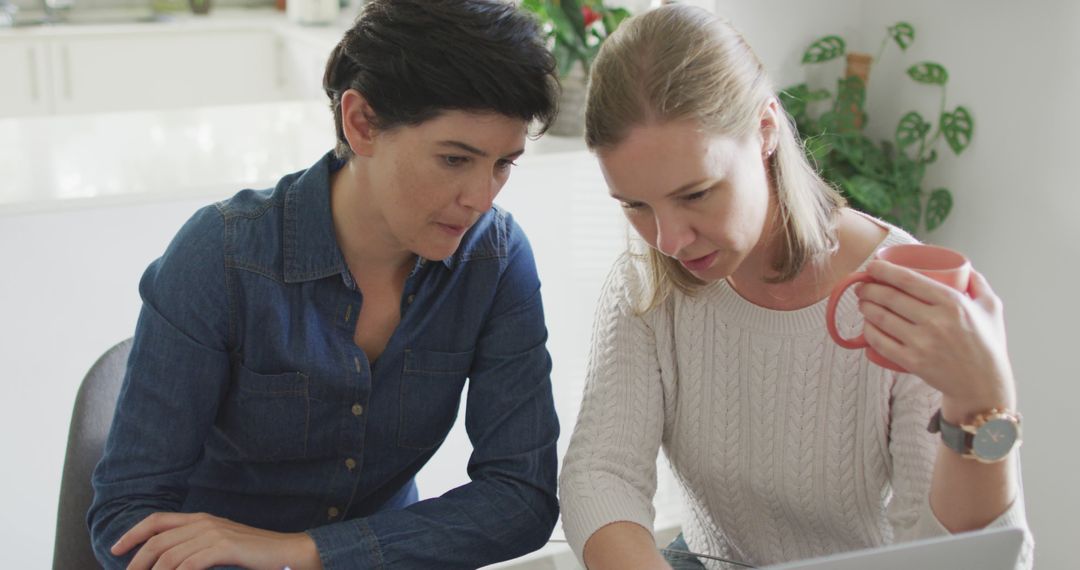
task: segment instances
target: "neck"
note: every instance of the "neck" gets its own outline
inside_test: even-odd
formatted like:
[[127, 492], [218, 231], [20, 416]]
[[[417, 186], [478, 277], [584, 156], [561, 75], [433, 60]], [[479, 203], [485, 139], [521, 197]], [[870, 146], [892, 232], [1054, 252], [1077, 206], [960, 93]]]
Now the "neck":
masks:
[[766, 229], [759, 244], [727, 279], [732, 288], [742, 297], [755, 305], [774, 310], [794, 310], [814, 304], [822, 298], [829, 283], [829, 279], [821, 279], [828, 269], [821, 265], [822, 261], [811, 262], [804, 266], [793, 279], [782, 282], [771, 282], [767, 280], [777, 274], [772, 263], [787, 246], [782, 229], [771, 223]]
[[336, 238], [348, 265], [353, 273], [375, 274], [386, 273], [394, 274], [405, 268], [411, 269], [417, 256], [402, 246], [395, 238], [370, 195], [369, 179], [366, 168], [359, 158], [355, 157], [331, 176], [331, 210]]

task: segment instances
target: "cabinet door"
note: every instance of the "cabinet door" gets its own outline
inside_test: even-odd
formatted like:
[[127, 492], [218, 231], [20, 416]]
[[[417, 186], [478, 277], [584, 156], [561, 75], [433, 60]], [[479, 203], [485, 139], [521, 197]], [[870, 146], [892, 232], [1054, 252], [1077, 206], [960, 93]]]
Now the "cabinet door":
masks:
[[285, 85], [285, 96], [295, 99], [311, 99], [325, 101], [326, 95], [322, 87], [322, 83], [328, 58], [337, 41], [324, 42], [307, 38], [293, 37], [285, 41], [282, 50], [283, 54]]
[[55, 40], [52, 51], [57, 113], [70, 113], [162, 109], [268, 101], [281, 98], [284, 81], [276, 61], [280, 42], [271, 32], [252, 30], [215, 30], [193, 33], [189, 31], [70, 37]]
[[45, 45], [37, 42], [4, 39], [0, 41], [0, 68], [4, 85], [0, 90], [0, 117], [39, 115], [50, 112], [47, 62]]

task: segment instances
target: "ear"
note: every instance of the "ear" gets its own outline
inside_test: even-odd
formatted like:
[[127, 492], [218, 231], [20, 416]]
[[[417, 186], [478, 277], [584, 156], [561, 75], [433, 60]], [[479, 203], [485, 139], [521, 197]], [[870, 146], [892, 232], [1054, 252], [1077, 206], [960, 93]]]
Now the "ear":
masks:
[[759, 120], [759, 132], [761, 137], [762, 145], [761, 149], [762, 157], [766, 159], [770, 158], [775, 151], [779, 142], [780, 112], [779, 103], [775, 97], [770, 97], [767, 102], [763, 105]]
[[361, 93], [354, 89], [347, 89], [341, 96], [341, 118], [344, 135], [355, 155], [362, 156], [372, 156], [374, 151], [374, 144], [377, 131], [373, 123], [375, 115], [374, 111]]

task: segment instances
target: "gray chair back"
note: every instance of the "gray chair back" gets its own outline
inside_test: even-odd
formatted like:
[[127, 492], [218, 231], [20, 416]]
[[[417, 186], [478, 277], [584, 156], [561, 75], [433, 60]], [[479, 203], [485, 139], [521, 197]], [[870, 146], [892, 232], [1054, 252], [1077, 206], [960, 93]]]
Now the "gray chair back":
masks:
[[82, 382], [75, 401], [70, 427], [61, 485], [54, 547], [53, 570], [75, 570], [101, 568], [93, 554], [86, 522], [86, 518], [93, 496], [90, 476], [101, 457], [114, 414], [116, 403], [125, 373], [132, 342], [130, 338], [107, 350], [89, 370]]

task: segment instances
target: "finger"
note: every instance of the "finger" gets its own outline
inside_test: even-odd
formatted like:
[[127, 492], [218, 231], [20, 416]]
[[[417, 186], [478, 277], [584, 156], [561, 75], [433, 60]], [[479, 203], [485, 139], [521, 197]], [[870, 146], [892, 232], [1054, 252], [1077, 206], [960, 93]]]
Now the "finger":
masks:
[[865, 340], [880, 355], [906, 369], [910, 370], [907, 359], [906, 347], [896, 339], [887, 334], [870, 322], [864, 324], [863, 332]]
[[996, 307], [1000, 305], [1000, 300], [993, 290], [985, 277], [979, 272], [972, 270], [968, 287], [968, 293], [972, 299], [985, 307]]
[[873, 260], [867, 266], [867, 271], [873, 279], [892, 286], [901, 291], [925, 303], [933, 305], [948, 303], [955, 295], [955, 291], [951, 288], [911, 269], [881, 260]]
[[138, 551], [128, 566], [128, 570], [144, 570], [152, 567], [156, 568], [163, 555], [179, 545], [193, 540], [200, 536], [206, 526], [194, 521], [181, 526], [164, 531], [147, 539], [143, 545]]
[[190, 513], [174, 513], [160, 512], [149, 515], [129, 530], [109, 549], [113, 555], [120, 556], [125, 554], [132, 549], [155, 535], [170, 529], [187, 524], [196, 520], [204, 519], [207, 515]]
[[880, 306], [892, 312], [911, 323], [917, 323], [923, 320], [930, 306], [922, 301], [907, 294], [889, 285], [876, 284], [871, 282], [866, 284], [855, 293], [860, 301], [868, 301]]
[[864, 325], [871, 324], [883, 333], [894, 339], [904, 345], [918, 333], [918, 326], [884, 307], [869, 301], [859, 301], [859, 311], [864, 315]]
[[204, 568], [210, 566], [199, 566], [197, 561], [199, 553], [212, 549], [217, 542], [216, 537], [201, 534], [174, 546], [162, 554], [151, 570], [175, 570], [179, 568]]
[[242, 565], [242, 563], [234, 553], [226, 549], [221, 548], [221, 545], [213, 545], [192, 553], [181, 565], [177, 566], [177, 570], [201, 570], [208, 569], [220, 566], [233, 566]]

